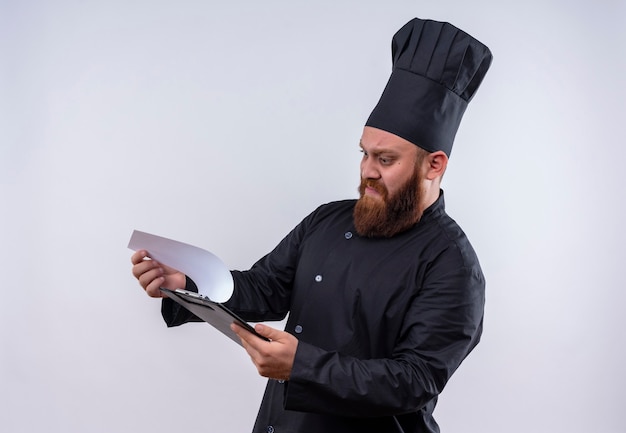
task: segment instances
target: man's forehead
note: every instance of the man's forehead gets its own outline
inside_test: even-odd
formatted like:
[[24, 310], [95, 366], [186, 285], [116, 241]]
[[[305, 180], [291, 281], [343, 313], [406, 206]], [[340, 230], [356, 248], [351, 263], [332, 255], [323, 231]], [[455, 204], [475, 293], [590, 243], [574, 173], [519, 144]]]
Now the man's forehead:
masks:
[[360, 141], [360, 146], [366, 149], [380, 151], [409, 152], [417, 152], [417, 146], [407, 140], [392, 133], [376, 128], [366, 126], [363, 131], [363, 134]]

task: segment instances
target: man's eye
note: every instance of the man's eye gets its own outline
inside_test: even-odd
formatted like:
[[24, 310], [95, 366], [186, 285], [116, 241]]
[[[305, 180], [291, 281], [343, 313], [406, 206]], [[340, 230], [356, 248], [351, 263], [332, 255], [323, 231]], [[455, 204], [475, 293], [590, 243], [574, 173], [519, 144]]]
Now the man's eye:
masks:
[[379, 159], [381, 164], [386, 165], [390, 164], [391, 163], [391, 159], [387, 158], [381, 158]]

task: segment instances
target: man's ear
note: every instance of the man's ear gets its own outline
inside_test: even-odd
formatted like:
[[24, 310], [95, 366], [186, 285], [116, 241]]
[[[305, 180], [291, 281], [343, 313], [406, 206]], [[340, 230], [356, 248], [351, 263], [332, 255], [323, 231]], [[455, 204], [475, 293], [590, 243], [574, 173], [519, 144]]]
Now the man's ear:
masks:
[[447, 167], [448, 162], [448, 158], [446, 154], [442, 151], [437, 151], [427, 155], [425, 159], [426, 171], [425, 177], [429, 180], [433, 180], [438, 177], [442, 177]]

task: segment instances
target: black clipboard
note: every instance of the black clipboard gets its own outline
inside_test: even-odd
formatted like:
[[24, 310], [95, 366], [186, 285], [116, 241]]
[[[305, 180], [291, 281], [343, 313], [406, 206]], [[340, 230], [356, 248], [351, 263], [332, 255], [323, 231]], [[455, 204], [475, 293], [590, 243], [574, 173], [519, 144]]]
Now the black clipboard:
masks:
[[259, 338], [265, 341], [270, 341], [269, 339], [257, 333], [253, 327], [222, 304], [210, 300], [197, 293], [180, 289], [172, 290], [161, 288], [159, 289], [168, 296], [168, 297], [182, 306], [204, 321], [208, 323], [241, 346], [241, 339], [231, 330], [230, 325], [236, 323]]

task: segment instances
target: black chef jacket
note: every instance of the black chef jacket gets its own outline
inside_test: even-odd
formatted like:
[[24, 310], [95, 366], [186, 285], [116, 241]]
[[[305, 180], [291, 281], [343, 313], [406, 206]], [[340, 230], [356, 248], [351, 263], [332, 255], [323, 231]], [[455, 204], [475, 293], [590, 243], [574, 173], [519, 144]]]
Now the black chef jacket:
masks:
[[[364, 238], [356, 234], [352, 217], [355, 200], [334, 202], [319, 207], [288, 234], [273, 251], [261, 259], [248, 272], [232, 271], [235, 284], [234, 294], [226, 305], [248, 321], [280, 320], [290, 313], [285, 330], [298, 338], [299, 343], [289, 381], [269, 380], [254, 428], [254, 433], [404, 432], [408, 433], [439, 432], [432, 415], [437, 399], [451, 375], [478, 342], [482, 329], [485, 281], [476, 255], [462, 229], [445, 213], [443, 192], [439, 199], [425, 211], [420, 221], [408, 231], [387, 239]], [[166, 298], [161, 312], [169, 326], [175, 326], [195, 318]]]

